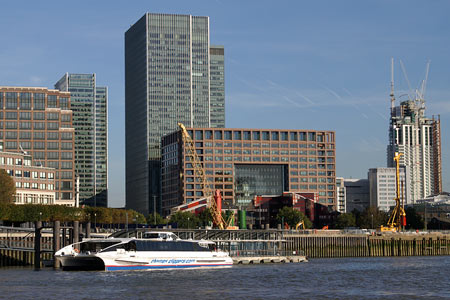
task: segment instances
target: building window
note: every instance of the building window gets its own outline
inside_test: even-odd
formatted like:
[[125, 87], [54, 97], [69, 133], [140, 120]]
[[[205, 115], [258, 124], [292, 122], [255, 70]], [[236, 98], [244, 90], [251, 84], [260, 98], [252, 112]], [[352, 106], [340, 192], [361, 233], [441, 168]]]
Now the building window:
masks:
[[253, 133], [252, 131], [252, 136], [253, 140], [260, 140], [260, 132], [258, 131], [254, 131]]
[[251, 136], [250, 131], [244, 131], [243, 134], [243, 139], [246, 140], [251, 140]]
[[48, 95], [47, 98], [47, 107], [52, 108], [57, 108], [57, 96], [55, 95]]
[[62, 110], [66, 110], [69, 109], [69, 99], [64, 97], [61, 97], [60, 100], [60, 107]]
[[297, 132], [290, 132], [290, 140], [293, 141], [297, 141]]
[[271, 135], [271, 140], [276, 141], [280, 140], [279, 139], [279, 133], [277, 132], [272, 132]]
[[18, 108], [17, 103], [17, 93], [13, 92], [6, 92], [5, 95], [6, 99], [5, 108], [8, 109], [16, 109]]
[[219, 130], [215, 130], [214, 133], [214, 138], [217, 140], [222, 140], [222, 131]]

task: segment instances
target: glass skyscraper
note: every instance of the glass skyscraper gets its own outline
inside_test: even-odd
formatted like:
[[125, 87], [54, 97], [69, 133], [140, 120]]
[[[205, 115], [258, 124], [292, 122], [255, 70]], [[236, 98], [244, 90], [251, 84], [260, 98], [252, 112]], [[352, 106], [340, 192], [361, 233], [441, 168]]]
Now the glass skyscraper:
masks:
[[176, 130], [178, 121], [189, 127], [224, 127], [224, 92], [223, 47], [218, 46], [210, 47], [209, 24], [209, 17], [147, 13], [125, 33], [125, 111], [126, 133], [126, 207], [145, 213], [160, 209], [161, 137]]
[[75, 129], [75, 170], [80, 182], [80, 188], [79, 192], [80, 200], [80, 204], [92, 206], [107, 206], [107, 191], [108, 187], [107, 176], [108, 167], [107, 152], [107, 88], [96, 86], [96, 74], [71, 74], [67, 73], [55, 84], [55, 88], [64, 91], [70, 92], [71, 96], [71, 108], [73, 112], [73, 125]]

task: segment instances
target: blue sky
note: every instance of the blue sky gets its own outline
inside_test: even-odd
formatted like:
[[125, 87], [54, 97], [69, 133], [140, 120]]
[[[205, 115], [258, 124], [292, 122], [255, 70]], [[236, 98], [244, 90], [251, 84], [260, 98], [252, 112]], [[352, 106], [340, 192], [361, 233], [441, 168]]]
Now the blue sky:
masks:
[[0, 15], [0, 85], [53, 87], [55, 82], [65, 73], [97, 73], [97, 84], [109, 87], [109, 185], [110, 207], [124, 206], [125, 175], [124, 168], [124, 32], [146, 12], [173, 13], [210, 16], [211, 44], [225, 45], [226, 99], [226, 127], [336, 130], [337, 140], [337, 175], [349, 178], [366, 178], [369, 168], [386, 166], [386, 147], [388, 140], [389, 97], [390, 81], [390, 57], [395, 59], [395, 81], [397, 98], [409, 89], [398, 62], [402, 59], [413, 89], [424, 79], [426, 62], [431, 61], [426, 96], [427, 116], [440, 114], [441, 118], [444, 191], [450, 191], [450, 150], [450, 20], [448, 16], [450, 1], [273, 1], [73, 1], [69, 3], [58, 1], [2, 1]]

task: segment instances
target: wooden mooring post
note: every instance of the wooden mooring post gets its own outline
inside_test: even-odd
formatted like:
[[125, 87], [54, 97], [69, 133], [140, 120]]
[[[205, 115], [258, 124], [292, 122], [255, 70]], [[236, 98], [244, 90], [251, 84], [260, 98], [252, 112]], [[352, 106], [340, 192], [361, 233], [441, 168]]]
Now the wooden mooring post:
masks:
[[42, 222], [40, 221], [36, 221], [35, 224], [35, 232], [34, 251], [34, 255], [35, 259], [34, 260], [34, 269], [36, 270], [40, 270], [41, 266], [41, 236]]

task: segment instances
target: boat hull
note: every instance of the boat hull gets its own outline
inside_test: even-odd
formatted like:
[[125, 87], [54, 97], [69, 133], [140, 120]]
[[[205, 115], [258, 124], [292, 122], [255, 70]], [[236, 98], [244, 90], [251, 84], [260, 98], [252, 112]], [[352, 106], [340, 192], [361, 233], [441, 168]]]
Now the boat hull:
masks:
[[98, 257], [94, 256], [72, 256], [66, 255], [68, 256], [60, 256], [55, 258], [60, 261], [62, 269], [66, 271], [75, 270], [105, 270], [105, 265], [102, 259]]

